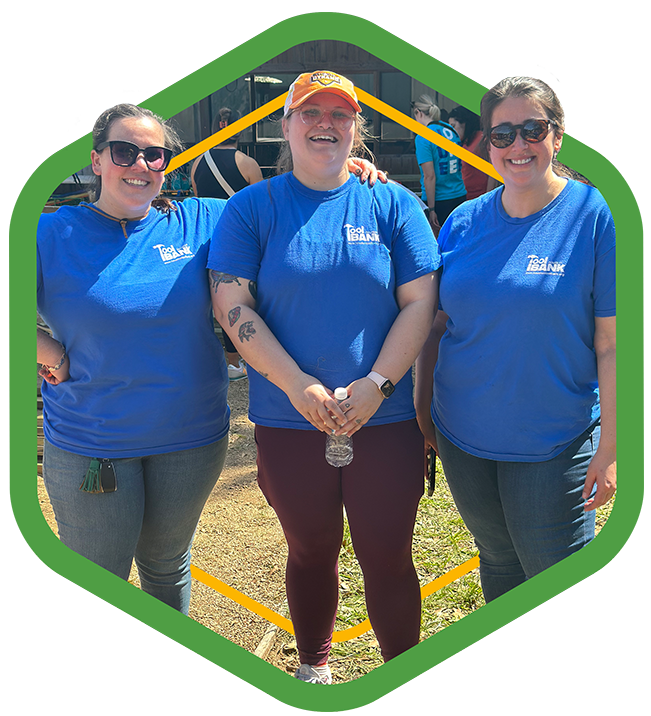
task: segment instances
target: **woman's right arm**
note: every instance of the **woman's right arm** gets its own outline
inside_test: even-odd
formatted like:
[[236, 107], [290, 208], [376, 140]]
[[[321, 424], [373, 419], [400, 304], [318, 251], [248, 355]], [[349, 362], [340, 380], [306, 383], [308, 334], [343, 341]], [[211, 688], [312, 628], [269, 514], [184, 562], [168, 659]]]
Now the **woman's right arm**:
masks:
[[69, 379], [69, 359], [63, 345], [50, 336], [50, 335], [41, 329], [37, 327], [37, 362], [43, 366], [38, 372], [46, 382], [56, 385]]
[[257, 372], [283, 390], [296, 410], [317, 429], [324, 432], [331, 432], [347, 421], [332, 393], [320, 381], [302, 371], [296, 363], [280, 344], [255, 309], [257, 290], [256, 283], [243, 278], [210, 270], [209, 278], [213, 308], [216, 319], [237, 347], [240, 354]]
[[447, 314], [439, 310], [436, 315], [429, 335], [419, 355], [416, 360], [415, 393], [414, 397], [418, 423], [427, 445], [431, 446], [436, 452], [437, 448], [434, 426], [431, 417], [431, 405], [433, 393], [433, 373], [437, 361], [440, 341], [445, 331], [448, 318]]

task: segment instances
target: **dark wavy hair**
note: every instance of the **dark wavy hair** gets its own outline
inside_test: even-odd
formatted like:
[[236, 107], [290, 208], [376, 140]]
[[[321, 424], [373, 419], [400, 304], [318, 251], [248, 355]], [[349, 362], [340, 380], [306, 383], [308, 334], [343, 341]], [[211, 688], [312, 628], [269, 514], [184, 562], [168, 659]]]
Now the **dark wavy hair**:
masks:
[[[128, 118], [144, 118], [156, 121], [163, 129], [165, 140], [165, 147], [171, 149], [175, 154], [184, 150], [183, 144], [175, 128], [166, 120], [147, 109], [132, 104], [122, 103], [103, 111], [96, 121], [92, 131], [92, 145], [94, 150], [108, 139], [111, 126], [117, 121]], [[95, 175], [91, 185], [90, 194], [91, 201], [97, 201], [101, 193], [101, 176]], [[152, 201], [152, 205], [157, 209], [165, 212], [175, 208], [167, 198], [158, 197]]]
[[449, 119], [456, 119], [459, 123], [464, 125], [464, 137], [462, 141], [463, 146], [469, 145], [479, 130], [480, 132], [480, 117], [476, 114], [462, 106], [457, 106], [449, 112]]

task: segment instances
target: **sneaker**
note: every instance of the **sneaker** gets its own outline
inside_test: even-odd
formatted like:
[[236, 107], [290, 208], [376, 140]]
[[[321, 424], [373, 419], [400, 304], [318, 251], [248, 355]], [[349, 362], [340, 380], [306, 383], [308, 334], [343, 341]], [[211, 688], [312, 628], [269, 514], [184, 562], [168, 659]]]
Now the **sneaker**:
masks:
[[332, 678], [330, 669], [328, 665], [318, 666], [313, 666], [303, 663], [295, 673], [295, 678], [308, 683], [325, 684], [332, 684]]
[[239, 362], [237, 366], [228, 363], [228, 371], [229, 381], [235, 381], [240, 380], [247, 377], [244, 361], [240, 358]]

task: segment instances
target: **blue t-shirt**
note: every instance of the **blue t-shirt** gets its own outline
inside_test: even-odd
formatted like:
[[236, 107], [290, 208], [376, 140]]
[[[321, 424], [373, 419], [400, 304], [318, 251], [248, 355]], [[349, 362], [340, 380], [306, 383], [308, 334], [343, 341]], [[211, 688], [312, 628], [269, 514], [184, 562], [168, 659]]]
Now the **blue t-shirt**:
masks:
[[[257, 282], [257, 311], [280, 343], [302, 370], [333, 390], [368, 374], [399, 311], [395, 295], [396, 287], [436, 270], [440, 262], [437, 244], [415, 196], [396, 184], [364, 186], [355, 177], [332, 191], [314, 191], [299, 183], [291, 173], [252, 185], [230, 198], [213, 238], [207, 267]], [[305, 429], [315, 429], [294, 409], [286, 394], [251, 368], [249, 372], [250, 395], [249, 415], [252, 422], [265, 426]], [[382, 403], [368, 425], [396, 422], [414, 418], [411, 375], [409, 371], [398, 384], [393, 395]]]
[[61, 449], [91, 457], [121, 458], [162, 453], [206, 445], [227, 435], [229, 425], [228, 382], [223, 351], [213, 329], [210, 294], [205, 268], [210, 239], [226, 201], [213, 199], [187, 199], [166, 215], [152, 208], [143, 220], [120, 223], [87, 206], [63, 207], [40, 218], [37, 236], [38, 275], [37, 286], [38, 310], [57, 338], [66, 346], [70, 359], [70, 380], [55, 386], [42, 383], [45, 438]]
[[[416, 134], [415, 141], [416, 156], [421, 176], [422, 200], [431, 205], [427, 200], [422, 165], [427, 162], [433, 162], [436, 178], [436, 192], [435, 201], [440, 201], [462, 197], [466, 195], [466, 190], [462, 176], [462, 163], [460, 159], [446, 150]], [[448, 124], [442, 122], [430, 124], [427, 128], [461, 146], [460, 138], [454, 129]]]
[[508, 217], [502, 205], [502, 187], [458, 207], [449, 218], [438, 236], [443, 262], [440, 292], [440, 306], [449, 317], [434, 373], [433, 420], [444, 435], [463, 450], [478, 457], [506, 461], [538, 462], [556, 457], [600, 416], [594, 343], [595, 317], [615, 316], [615, 232], [611, 213], [601, 194], [592, 187], [570, 180], [558, 196], [542, 210], [526, 218]]

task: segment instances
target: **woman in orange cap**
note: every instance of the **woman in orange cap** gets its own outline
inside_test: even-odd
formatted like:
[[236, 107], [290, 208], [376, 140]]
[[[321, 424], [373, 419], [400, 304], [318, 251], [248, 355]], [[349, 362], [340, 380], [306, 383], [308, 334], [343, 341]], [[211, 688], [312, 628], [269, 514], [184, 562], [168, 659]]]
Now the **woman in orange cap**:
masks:
[[[332, 683], [328, 660], [338, 601], [337, 560], [342, 541], [344, 506], [355, 551], [364, 574], [368, 613], [386, 661], [418, 643], [420, 626], [420, 591], [410, 551], [417, 506], [423, 490], [423, 440], [415, 420], [410, 369], [429, 331], [437, 299], [438, 247], [417, 199], [394, 182], [366, 188], [348, 174], [348, 154], [363, 150], [363, 119], [353, 83], [332, 71], [301, 74], [289, 89], [282, 125], [286, 146], [279, 159], [282, 174], [244, 189], [231, 198], [217, 227], [208, 261], [216, 319], [227, 329], [249, 366], [250, 418], [256, 425], [259, 485], [280, 519], [289, 547], [286, 577], [288, 599], [301, 662], [295, 677], [312, 683]], [[354, 459], [344, 467], [331, 467], [324, 455], [327, 433], [353, 437]], [[335, 388], [344, 386], [348, 397], [340, 403], [333, 398]]]

